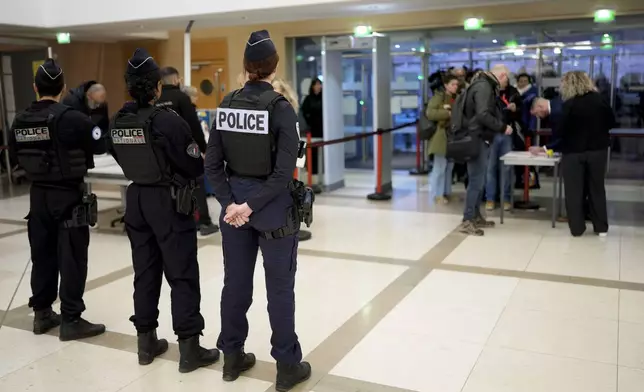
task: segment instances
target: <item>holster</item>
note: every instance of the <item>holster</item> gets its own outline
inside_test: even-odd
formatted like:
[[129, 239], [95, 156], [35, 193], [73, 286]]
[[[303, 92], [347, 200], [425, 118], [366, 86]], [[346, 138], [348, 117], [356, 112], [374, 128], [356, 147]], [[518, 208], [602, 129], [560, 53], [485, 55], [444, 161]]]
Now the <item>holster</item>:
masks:
[[301, 181], [293, 180], [289, 186], [296, 210], [298, 222], [305, 223], [309, 228], [313, 221], [313, 204], [315, 199], [315, 195], [311, 188], [305, 186]]
[[85, 193], [82, 199], [82, 203], [73, 208], [71, 218], [63, 222], [62, 225], [65, 228], [73, 228], [89, 226], [94, 226], [97, 222], [98, 213], [97, 204], [97, 198], [95, 194], [89, 193]]
[[297, 214], [297, 208], [293, 207], [288, 210], [286, 226], [276, 230], [265, 232], [261, 232], [260, 236], [268, 240], [272, 239], [276, 239], [283, 238], [298, 232], [300, 228], [301, 222]]
[[175, 207], [177, 212], [181, 214], [188, 215], [192, 215], [195, 210], [196, 201], [193, 195], [196, 187], [193, 183], [180, 187], [172, 187], [172, 196], [175, 202]]

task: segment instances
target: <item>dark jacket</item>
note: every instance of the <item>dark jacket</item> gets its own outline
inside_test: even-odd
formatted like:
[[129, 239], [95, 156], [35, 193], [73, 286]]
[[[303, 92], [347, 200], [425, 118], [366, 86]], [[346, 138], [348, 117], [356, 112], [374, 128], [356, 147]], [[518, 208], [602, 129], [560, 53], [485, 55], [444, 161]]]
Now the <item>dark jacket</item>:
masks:
[[102, 134], [100, 143], [96, 151], [97, 154], [103, 154], [107, 152], [107, 146], [109, 123], [109, 113], [107, 103], [93, 110], [88, 107], [86, 96], [88, 89], [93, 85], [98, 83], [95, 81], [87, 81], [75, 88], [69, 90], [63, 99], [61, 103], [67, 105], [91, 118], [92, 122], [101, 129]]
[[561, 150], [562, 154], [573, 153], [580, 153], [590, 151], [604, 150], [608, 148], [610, 141], [609, 131], [616, 125], [614, 113], [608, 102], [606, 102], [598, 92], [590, 92], [583, 95], [572, 98], [564, 102], [563, 107], [563, 111], [560, 128]]
[[561, 128], [563, 113], [563, 103], [560, 97], [557, 96], [549, 101], [550, 105], [550, 113], [546, 119], [547, 123], [551, 130], [551, 137], [550, 141], [545, 147], [560, 153], [561, 146]]
[[486, 73], [481, 73], [478, 77], [474, 79], [467, 90], [464, 113], [465, 112], [464, 120], [469, 123], [469, 129], [478, 134], [484, 141], [491, 142], [496, 134], [504, 132], [506, 128], [502, 112], [497, 100], [499, 93], [499, 83], [494, 76]]
[[203, 130], [198, 117], [196, 109], [193, 105], [189, 96], [183, 92], [181, 90], [179, 86], [171, 85], [163, 85], [161, 96], [157, 102], [157, 106], [169, 108], [173, 110], [188, 123], [192, 136], [202, 153], [205, 153], [207, 147]]
[[302, 105], [301, 111], [311, 133], [312, 137], [323, 137], [323, 125], [322, 102], [322, 93], [317, 95], [310, 93], [305, 99]]

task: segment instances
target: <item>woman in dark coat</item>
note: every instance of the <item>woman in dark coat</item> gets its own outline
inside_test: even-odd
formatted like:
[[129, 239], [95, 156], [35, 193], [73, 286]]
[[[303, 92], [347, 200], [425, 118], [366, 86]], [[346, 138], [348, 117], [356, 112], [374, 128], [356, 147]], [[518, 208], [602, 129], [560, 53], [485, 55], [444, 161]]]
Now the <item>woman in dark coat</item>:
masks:
[[615, 116], [610, 106], [597, 90], [593, 82], [584, 71], [570, 71], [563, 76], [560, 89], [563, 105], [560, 129], [560, 149], [562, 153], [563, 176], [566, 194], [566, 206], [570, 231], [573, 236], [581, 236], [586, 231], [584, 204], [587, 195], [590, 216], [595, 233], [604, 237], [608, 231], [608, 223], [605, 187], [605, 178], [610, 138], [609, 133], [615, 124]]
[[[313, 138], [323, 138], [323, 124], [322, 101], [322, 81], [318, 78], [314, 78], [311, 83], [308, 96], [305, 99], [301, 108], [303, 116], [307, 124]], [[318, 150], [313, 148], [312, 155], [312, 174], [318, 174]]]

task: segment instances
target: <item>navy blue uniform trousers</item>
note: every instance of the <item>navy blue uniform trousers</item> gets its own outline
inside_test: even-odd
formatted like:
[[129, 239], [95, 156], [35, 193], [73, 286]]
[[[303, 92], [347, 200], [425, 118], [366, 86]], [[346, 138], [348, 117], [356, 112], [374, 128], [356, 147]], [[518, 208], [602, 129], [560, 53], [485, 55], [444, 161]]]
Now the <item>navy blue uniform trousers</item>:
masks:
[[83, 299], [88, 269], [89, 230], [88, 226], [68, 228], [62, 226], [63, 222], [70, 219], [74, 208], [82, 203], [82, 191], [79, 186], [75, 189], [45, 187], [35, 184], [30, 189], [30, 211], [28, 217], [28, 234], [31, 250], [32, 267], [31, 280], [32, 296], [29, 301], [29, 306], [38, 311], [49, 308], [55, 301], [59, 290], [58, 279], [60, 273], [60, 289], [61, 313], [66, 317], [78, 317], [86, 309]]
[[171, 307], [174, 332], [181, 340], [200, 334], [204, 327], [204, 320], [200, 312], [201, 302], [199, 268], [197, 257], [197, 245], [196, 226], [193, 216], [177, 213], [169, 187], [140, 186], [136, 184], [128, 186], [126, 202], [125, 226], [131, 244], [134, 274], [134, 308], [135, 314], [131, 319], [139, 333], [149, 332], [158, 327], [158, 305], [164, 273], [171, 290]]
[[[225, 208], [222, 212], [220, 219], [222, 238], [225, 274], [221, 302], [221, 330], [217, 345], [226, 355], [243, 349], [249, 330], [248, 320], [246, 314], [252, 303], [253, 291], [253, 278], [259, 248], [263, 254], [269, 316], [272, 332], [271, 343], [272, 347], [271, 355], [277, 362], [291, 364], [299, 363], [302, 359], [302, 352], [295, 329], [295, 303], [294, 290], [297, 261], [298, 238], [297, 233], [278, 239], [265, 239], [260, 236], [261, 232], [276, 230], [286, 226], [288, 210], [293, 207], [293, 200], [288, 189], [284, 191], [261, 210], [252, 214], [249, 223], [238, 229], [224, 222]], [[232, 177], [230, 183], [235, 200], [241, 201], [256, 193], [261, 185], [261, 181], [252, 179], [243, 179]]]

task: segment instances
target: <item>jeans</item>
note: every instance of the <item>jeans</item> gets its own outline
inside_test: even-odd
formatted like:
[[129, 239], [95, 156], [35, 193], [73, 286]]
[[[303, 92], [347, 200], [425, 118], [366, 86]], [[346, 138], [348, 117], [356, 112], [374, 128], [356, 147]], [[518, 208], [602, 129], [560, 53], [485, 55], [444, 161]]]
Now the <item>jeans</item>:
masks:
[[437, 197], [450, 195], [452, 186], [452, 174], [454, 163], [447, 160], [446, 156], [434, 155], [433, 162], [433, 167], [429, 177], [430, 191], [431, 198], [433, 200]]
[[477, 158], [467, 162], [468, 179], [469, 179], [466, 191], [464, 216], [462, 221], [470, 221], [481, 215], [480, 212], [480, 206], [485, 185], [486, 172], [488, 161], [489, 150], [488, 146], [485, 142], [481, 141], [480, 153]]
[[[492, 202], [496, 201], [497, 191], [497, 181], [499, 174], [500, 157], [512, 151], [512, 137], [504, 134], [497, 134], [494, 138], [489, 150], [489, 158], [487, 170], [485, 192], [487, 201]], [[501, 202], [505, 201], [509, 202], [511, 197], [511, 174], [512, 166], [505, 166], [503, 170], [504, 182], [503, 198]]]

